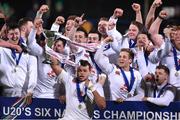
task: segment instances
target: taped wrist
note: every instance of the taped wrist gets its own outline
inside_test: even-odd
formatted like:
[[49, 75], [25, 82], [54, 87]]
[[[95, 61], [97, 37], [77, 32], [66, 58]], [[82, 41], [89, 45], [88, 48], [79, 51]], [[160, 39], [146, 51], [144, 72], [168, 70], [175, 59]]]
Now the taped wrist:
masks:
[[95, 90], [95, 88], [92, 82], [90, 81], [89, 80], [88, 89], [91, 90], [93, 93]]

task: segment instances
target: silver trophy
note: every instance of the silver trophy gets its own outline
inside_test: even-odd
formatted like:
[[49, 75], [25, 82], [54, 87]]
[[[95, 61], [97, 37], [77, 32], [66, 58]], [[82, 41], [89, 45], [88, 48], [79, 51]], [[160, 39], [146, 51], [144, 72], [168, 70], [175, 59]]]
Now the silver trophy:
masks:
[[[54, 31], [47, 30], [45, 29], [43, 33], [42, 33], [45, 38], [47, 43], [46, 44], [50, 47], [52, 47], [53, 43], [54, 39], [55, 41], [56, 39], [57, 36], [56, 36]], [[42, 63], [47, 64], [51, 64], [52, 63], [50, 59], [50, 55], [46, 54], [46, 47], [43, 47], [44, 51], [44, 55], [45, 59]]]

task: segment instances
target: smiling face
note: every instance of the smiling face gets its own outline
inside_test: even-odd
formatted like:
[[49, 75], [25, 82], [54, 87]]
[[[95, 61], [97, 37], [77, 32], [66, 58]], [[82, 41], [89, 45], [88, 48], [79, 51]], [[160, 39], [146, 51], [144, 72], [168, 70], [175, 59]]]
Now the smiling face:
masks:
[[87, 39], [84, 32], [82, 31], [77, 31], [75, 34], [75, 41], [78, 43], [87, 43]]
[[59, 53], [63, 53], [64, 51], [64, 46], [62, 41], [60, 40], [58, 40], [54, 45], [54, 49], [53, 47], [54, 51], [55, 51]]
[[101, 21], [98, 23], [98, 32], [102, 35], [106, 35], [106, 28], [108, 25], [108, 21], [103, 20], [99, 20]]
[[75, 23], [74, 20], [68, 20], [66, 23], [65, 27], [65, 31], [70, 31], [72, 27], [73, 27]]
[[176, 29], [177, 28], [172, 28], [170, 32], [170, 39], [173, 41], [175, 39]]
[[134, 39], [132, 40], [136, 39], [137, 36], [139, 31], [138, 27], [135, 25], [131, 24], [129, 27], [128, 31], [128, 35], [129, 39]]
[[20, 38], [20, 32], [19, 28], [14, 28], [16, 29], [12, 29], [8, 30], [8, 32], [7, 37], [10, 42], [17, 44]]

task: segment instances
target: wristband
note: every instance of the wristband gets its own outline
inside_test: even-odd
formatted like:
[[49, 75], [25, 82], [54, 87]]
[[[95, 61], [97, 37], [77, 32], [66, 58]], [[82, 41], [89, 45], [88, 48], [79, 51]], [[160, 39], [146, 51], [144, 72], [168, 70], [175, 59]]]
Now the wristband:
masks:
[[164, 18], [160, 16], [157, 16], [162, 20], [164, 20]]

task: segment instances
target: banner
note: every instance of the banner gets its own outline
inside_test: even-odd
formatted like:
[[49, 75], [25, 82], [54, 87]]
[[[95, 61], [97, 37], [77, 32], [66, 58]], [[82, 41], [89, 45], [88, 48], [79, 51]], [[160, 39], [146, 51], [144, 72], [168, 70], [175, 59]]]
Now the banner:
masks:
[[[102, 110], [100, 110], [95, 106], [93, 119], [119, 119], [123, 120], [134, 119], [162, 119], [175, 120], [173, 119], [179, 120], [180, 118], [180, 102], [173, 102], [167, 107], [163, 107], [157, 106], [148, 102], [142, 102], [128, 101], [121, 103], [117, 103], [113, 101], [107, 101], [107, 105], [106, 109]], [[17, 119], [55, 119], [60, 118], [64, 115], [65, 104], [61, 104], [58, 99], [33, 99], [31, 104], [24, 107], [18, 107], [18, 104], [24, 103], [19, 100], [19, 98], [14, 98], [0, 97], [0, 119], [5, 119], [13, 117]]]

